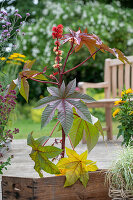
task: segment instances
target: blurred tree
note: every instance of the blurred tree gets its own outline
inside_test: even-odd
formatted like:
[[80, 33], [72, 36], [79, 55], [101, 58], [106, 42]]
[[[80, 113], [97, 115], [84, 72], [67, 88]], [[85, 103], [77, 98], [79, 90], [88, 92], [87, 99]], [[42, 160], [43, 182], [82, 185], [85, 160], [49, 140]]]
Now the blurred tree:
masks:
[[[133, 1], [131, 0], [117, 0], [119, 1], [113, 0], [97, 0], [97, 2], [108, 4], [110, 4], [118, 2], [120, 3], [122, 7], [129, 8], [133, 8]], [[86, 3], [91, 1], [92, 2], [96, 2], [96, 0], [82, 0], [85, 5]], [[77, 1], [79, 0], [74, 0]]]

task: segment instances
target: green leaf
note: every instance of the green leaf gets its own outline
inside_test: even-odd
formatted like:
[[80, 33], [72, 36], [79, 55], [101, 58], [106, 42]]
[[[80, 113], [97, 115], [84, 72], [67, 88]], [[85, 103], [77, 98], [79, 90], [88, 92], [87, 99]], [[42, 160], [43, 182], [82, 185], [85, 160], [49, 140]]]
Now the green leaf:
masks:
[[83, 135], [84, 127], [82, 121], [82, 119], [78, 116], [79, 117], [75, 117], [73, 123], [72, 127], [69, 133], [69, 135], [74, 147], [76, 147], [82, 139]]
[[42, 142], [42, 138], [43, 139], [47, 140], [45, 139], [47, 138], [43, 138], [43, 137], [36, 140], [34, 140], [33, 136], [32, 138], [32, 134], [33, 133], [29, 134], [27, 140], [27, 144], [32, 147], [32, 151], [30, 155], [30, 156], [35, 163], [34, 169], [35, 167], [35, 169], [38, 173], [40, 177], [43, 177], [43, 175], [41, 171], [42, 169], [48, 173], [55, 174], [59, 174], [60, 172], [57, 166], [52, 163], [52, 162], [48, 160], [48, 158], [52, 158], [58, 156], [62, 151], [63, 150], [53, 146], [41, 146]]
[[25, 99], [28, 103], [29, 91], [29, 85], [25, 77], [24, 76], [21, 80], [21, 86], [20, 90], [19, 90], [21, 95], [25, 98]]
[[56, 165], [54, 164], [50, 161], [48, 159], [43, 153], [35, 151], [32, 151], [30, 155], [30, 156], [35, 163], [34, 169], [37, 171], [40, 177], [43, 177], [43, 175], [41, 171], [42, 169], [46, 172], [52, 174], [59, 174], [60, 172]]
[[39, 138], [35, 141], [38, 141], [40, 144], [41, 145], [47, 140], [51, 137], [48, 136], [43, 136]]
[[67, 172], [66, 176], [66, 180], [64, 186], [65, 187], [73, 185], [80, 177], [80, 168], [78, 167], [76, 167]]
[[89, 152], [94, 148], [98, 141], [99, 135], [99, 131], [96, 126], [84, 121], [84, 124], [85, 136], [87, 143], [88, 152]]
[[79, 180], [80, 178], [81, 183], [85, 186], [83, 187], [86, 187], [89, 179], [89, 175], [88, 172], [85, 172], [81, 174]]
[[70, 138], [75, 148], [78, 145], [81, 140], [83, 136], [83, 133], [85, 133], [85, 137], [87, 142], [88, 151], [91, 151], [97, 143], [99, 136], [99, 131], [103, 136], [103, 131], [99, 120], [93, 116], [91, 114], [91, 119], [92, 123], [90, 123], [81, 118], [80, 117], [76, 112], [75, 110], [74, 113], [74, 119], [72, 127], [69, 133]]

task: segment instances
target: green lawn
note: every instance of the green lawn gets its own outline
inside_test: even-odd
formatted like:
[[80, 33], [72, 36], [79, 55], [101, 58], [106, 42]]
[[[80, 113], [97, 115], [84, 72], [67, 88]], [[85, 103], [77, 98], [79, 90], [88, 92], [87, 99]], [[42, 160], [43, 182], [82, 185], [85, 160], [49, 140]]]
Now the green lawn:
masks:
[[[24, 120], [20, 120], [16, 121], [12, 127], [13, 128], [19, 128], [20, 132], [17, 134], [16, 134], [14, 138], [17, 139], [23, 139], [27, 138], [27, 135], [33, 131], [33, 136], [36, 138], [43, 136], [44, 135], [48, 137], [51, 132], [53, 128], [56, 123], [55, 121], [50, 122], [47, 126], [42, 129], [41, 130], [41, 125], [40, 123], [36, 123], [34, 122], [30, 119], [22, 119]], [[118, 124], [117, 122], [113, 122], [113, 134], [117, 135], [116, 134], [118, 133], [118, 129], [117, 128]], [[58, 127], [54, 130], [53, 137], [61, 137], [61, 131], [58, 132]], [[102, 124], [102, 127], [106, 126], [105, 125], [104, 121]], [[105, 133], [106, 135], [106, 132]]]

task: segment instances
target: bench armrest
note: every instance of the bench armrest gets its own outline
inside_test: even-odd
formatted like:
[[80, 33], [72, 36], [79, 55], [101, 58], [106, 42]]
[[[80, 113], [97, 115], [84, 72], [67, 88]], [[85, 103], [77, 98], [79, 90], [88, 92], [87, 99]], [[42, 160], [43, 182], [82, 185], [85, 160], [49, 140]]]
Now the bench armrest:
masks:
[[79, 82], [78, 85], [79, 88], [85, 90], [88, 88], [108, 88], [108, 82], [92, 83], [82, 82]]

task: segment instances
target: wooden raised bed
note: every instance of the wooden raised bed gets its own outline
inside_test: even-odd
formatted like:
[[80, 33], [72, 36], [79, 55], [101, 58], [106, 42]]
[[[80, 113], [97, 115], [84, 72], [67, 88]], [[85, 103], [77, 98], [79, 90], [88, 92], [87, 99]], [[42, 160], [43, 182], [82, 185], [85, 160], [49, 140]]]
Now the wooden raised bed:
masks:
[[98, 171], [89, 173], [90, 178], [86, 188], [79, 182], [81, 181], [77, 181], [73, 186], [64, 188], [65, 176], [58, 176], [42, 178], [27, 178], [13, 177], [3, 176], [2, 179], [2, 200], [111, 200], [108, 196], [108, 189], [106, 185], [105, 184], [105, 171], [99, 171], [101, 170]]

